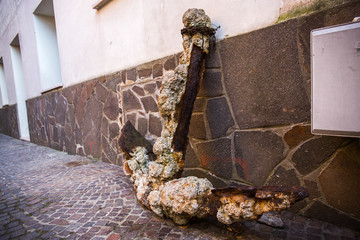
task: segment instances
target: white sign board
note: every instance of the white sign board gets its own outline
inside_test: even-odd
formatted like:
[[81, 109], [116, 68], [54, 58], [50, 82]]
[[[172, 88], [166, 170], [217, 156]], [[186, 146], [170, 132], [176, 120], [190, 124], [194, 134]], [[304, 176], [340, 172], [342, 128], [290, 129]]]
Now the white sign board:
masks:
[[317, 134], [356, 137], [360, 137], [360, 22], [356, 22], [347, 24], [313, 30], [311, 33], [311, 52], [312, 74], [312, 133]]

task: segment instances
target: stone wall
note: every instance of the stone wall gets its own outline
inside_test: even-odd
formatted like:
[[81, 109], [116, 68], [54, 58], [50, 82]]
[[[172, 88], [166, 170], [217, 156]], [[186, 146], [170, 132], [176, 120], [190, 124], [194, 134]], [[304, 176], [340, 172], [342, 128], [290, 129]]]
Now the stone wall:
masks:
[[[294, 206], [292, 211], [336, 224], [360, 229], [360, 208], [357, 202], [360, 197], [360, 148], [358, 139], [320, 136], [312, 135], [310, 129], [310, 33], [312, 29], [351, 21], [360, 11], [360, 3], [357, 2], [282, 23], [263, 29], [220, 41], [210, 49], [203, 81], [196, 100], [190, 126], [188, 150], [186, 154], [184, 175], [194, 175], [207, 178], [217, 187], [240, 184], [265, 185], [303, 185], [310, 191], [310, 197]], [[162, 120], [158, 112], [157, 100], [163, 75], [168, 71], [173, 70], [178, 63], [178, 54], [63, 89], [27, 101], [30, 135], [32, 142], [51, 147], [74, 154], [85, 155], [107, 162], [121, 165], [122, 156], [118, 148], [117, 141], [121, 127], [128, 119], [147, 138], [153, 142], [161, 134]]]
[[12, 137], [20, 139], [19, 138], [20, 136], [19, 131], [17, 113], [17, 105], [15, 104], [13, 105], [7, 105], [0, 109], [0, 133], [2, 133]]

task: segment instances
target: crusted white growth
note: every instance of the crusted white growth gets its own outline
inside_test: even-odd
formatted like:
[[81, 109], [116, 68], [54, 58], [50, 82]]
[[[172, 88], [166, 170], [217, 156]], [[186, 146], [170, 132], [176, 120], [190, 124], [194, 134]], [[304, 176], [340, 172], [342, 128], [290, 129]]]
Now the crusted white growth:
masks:
[[221, 205], [217, 213], [217, 219], [221, 222], [225, 224], [230, 224], [237, 221], [242, 220], [246, 220], [253, 219], [257, 217], [254, 213], [255, 201], [254, 199], [249, 198], [239, 195], [241, 196], [230, 197], [232, 198], [223, 197], [220, 199]]
[[160, 202], [163, 207], [163, 211], [178, 224], [182, 225], [187, 223], [191, 217], [202, 217], [209, 212], [205, 209], [205, 203], [210, 193], [213, 186], [207, 179], [203, 179], [191, 176], [191, 177], [176, 179], [170, 181], [166, 183], [160, 193]]

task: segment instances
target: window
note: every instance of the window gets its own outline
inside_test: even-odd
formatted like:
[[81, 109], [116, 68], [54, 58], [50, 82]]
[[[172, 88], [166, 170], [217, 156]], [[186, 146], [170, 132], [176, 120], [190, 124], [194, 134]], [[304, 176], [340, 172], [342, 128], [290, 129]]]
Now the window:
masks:
[[6, 105], [8, 105], [8, 96], [6, 82], [5, 78], [5, 74], [3, 62], [3, 58], [1, 56], [0, 59], [0, 91], [1, 89], [0, 93], [1, 97], [0, 98], [0, 107], [2, 107]]
[[57, 40], [55, 20], [54, 16], [53, 1], [51, 0], [43, 0], [39, 5], [34, 12], [34, 20], [36, 39], [37, 48], [39, 64], [40, 76], [41, 88], [41, 92], [45, 92], [53, 89], [62, 86], [60, 63]]
[[10, 50], [12, 62], [13, 71], [15, 87], [16, 96], [17, 104], [18, 118], [20, 137], [21, 139], [29, 141], [30, 140], [29, 136], [29, 132], [27, 115], [26, 102], [25, 104], [26, 98], [26, 94], [24, 77], [22, 61], [21, 57], [21, 53], [19, 37], [17, 34], [13, 40], [10, 45]]

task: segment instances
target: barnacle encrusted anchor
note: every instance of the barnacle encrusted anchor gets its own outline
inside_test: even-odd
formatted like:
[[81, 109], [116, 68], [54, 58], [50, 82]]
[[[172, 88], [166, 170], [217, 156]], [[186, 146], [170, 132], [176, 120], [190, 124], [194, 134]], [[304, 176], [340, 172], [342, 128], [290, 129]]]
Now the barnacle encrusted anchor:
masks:
[[301, 187], [263, 187], [259, 188], [245, 187], [218, 189], [214, 189], [209, 179], [192, 176], [184, 178], [180, 178], [184, 165], [184, 158], [188, 141], [187, 137], [193, 106], [204, 71], [205, 57], [208, 52], [210, 37], [214, 35], [216, 30], [211, 27], [211, 20], [202, 9], [193, 8], [186, 11], [183, 16], [183, 21], [185, 28], [181, 30], [184, 50], [180, 57], [179, 65], [173, 71], [169, 71], [164, 77], [158, 100], [159, 111], [164, 121], [161, 135], [152, 146], [128, 121], [123, 128], [119, 140], [119, 145], [123, 152], [126, 159], [124, 163], [125, 167], [131, 176], [136, 192], [136, 196], [139, 202], [161, 217], [170, 217], [176, 224], [185, 225], [194, 217], [201, 218], [211, 215], [216, 216], [219, 221], [225, 224], [259, 218], [265, 212], [282, 210], [287, 208], [293, 203], [308, 196], [306, 190]]

